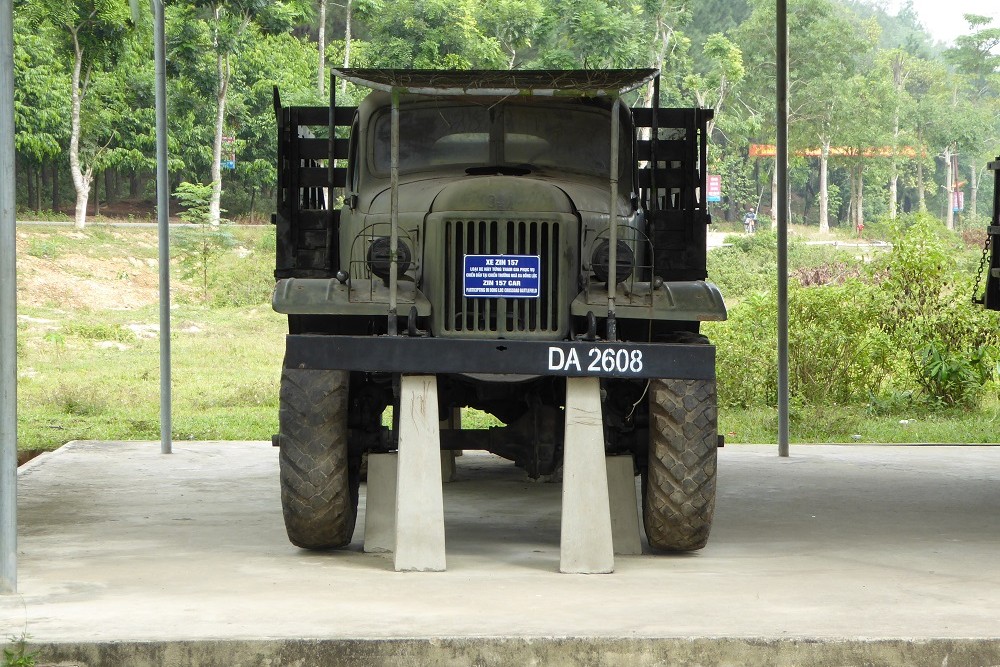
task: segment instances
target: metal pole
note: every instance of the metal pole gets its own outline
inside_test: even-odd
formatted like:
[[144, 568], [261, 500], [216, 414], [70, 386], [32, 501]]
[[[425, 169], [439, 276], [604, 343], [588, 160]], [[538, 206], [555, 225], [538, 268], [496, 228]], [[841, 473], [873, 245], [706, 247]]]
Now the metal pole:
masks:
[[617, 340], [616, 311], [618, 222], [617, 209], [618, 199], [619, 167], [618, 160], [620, 136], [619, 119], [621, 99], [617, 97], [613, 103], [611, 118], [610, 177], [609, 224], [608, 295], [607, 339], [612, 342]]
[[170, 264], [169, 239], [169, 174], [167, 164], [167, 127], [164, 12], [163, 0], [152, 0], [154, 17], [155, 99], [156, 133], [158, 242], [159, 260], [159, 320], [160, 342], [160, 415], [161, 453], [168, 454], [172, 453], [170, 310], [169, 272]]
[[778, 344], [778, 414], [779, 420], [778, 443], [779, 457], [789, 457], [789, 384], [787, 238], [789, 211], [788, 188], [788, 51], [787, 0], [776, 0], [777, 64], [776, 99], [776, 133], [777, 207], [777, 255], [778, 301], [777, 326]]
[[11, 0], [0, 0], [0, 593], [8, 594], [17, 592], [17, 491], [16, 324], [15, 184], [13, 90], [13, 12]]
[[400, 92], [398, 88], [393, 88], [391, 94], [391, 114], [390, 183], [390, 264], [389, 297], [389, 317], [387, 326], [388, 335], [397, 335], [397, 312], [398, 260], [397, 256], [398, 244], [398, 212], [399, 166], [399, 116]]

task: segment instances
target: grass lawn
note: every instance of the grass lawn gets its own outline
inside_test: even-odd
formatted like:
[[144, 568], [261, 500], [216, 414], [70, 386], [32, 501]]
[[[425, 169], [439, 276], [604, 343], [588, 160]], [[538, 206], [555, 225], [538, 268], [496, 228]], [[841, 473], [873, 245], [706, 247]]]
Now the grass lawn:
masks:
[[[19, 227], [17, 233], [18, 275], [18, 441], [21, 450], [48, 450], [75, 439], [159, 439], [159, 355], [155, 229], [93, 225], [81, 233], [66, 227]], [[177, 260], [172, 268], [171, 344], [172, 348], [173, 435], [176, 440], [199, 439], [267, 440], [277, 429], [278, 391], [286, 321], [269, 307], [273, 263], [274, 231], [270, 226], [228, 228], [225, 248], [211, 257], [209, 293], [204, 294], [199, 272], [187, 261]], [[997, 440], [1000, 406], [994, 386], [980, 411], [928, 412], [871, 415], [864, 406], [798, 407], [792, 410], [791, 437], [794, 442], [989, 442]], [[729, 442], [767, 443], [776, 441], [777, 415], [773, 408], [720, 409], [719, 426]], [[488, 415], [467, 410], [463, 422], [474, 428], [498, 423]]]

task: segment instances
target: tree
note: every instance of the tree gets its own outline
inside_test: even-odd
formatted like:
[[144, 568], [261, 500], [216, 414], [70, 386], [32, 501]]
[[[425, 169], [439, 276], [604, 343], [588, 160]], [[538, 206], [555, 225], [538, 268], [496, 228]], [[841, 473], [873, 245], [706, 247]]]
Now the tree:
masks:
[[210, 167], [210, 180], [212, 187], [209, 215], [211, 224], [218, 225], [221, 214], [222, 172], [222, 154], [227, 108], [234, 61], [246, 46], [249, 39], [258, 32], [275, 32], [288, 30], [305, 10], [303, 5], [287, 1], [249, 0], [187, 0], [179, 14], [188, 25], [181, 30], [188, 40], [175, 49], [187, 63], [197, 63], [204, 52], [210, 53], [214, 62], [213, 86], [215, 107], [213, 140]]
[[[133, 174], [152, 173], [155, 169], [155, 72], [148, 45], [137, 40], [131, 40], [123, 44], [115, 69], [95, 72], [91, 83], [92, 93], [89, 105], [85, 105], [84, 130], [104, 148], [94, 156], [94, 190], [93, 197], [95, 216], [99, 211], [99, 188], [102, 172], [104, 177], [105, 195], [109, 203], [114, 196], [113, 177], [119, 171]], [[175, 156], [171, 158], [175, 166], [177, 161]]]
[[[849, 148], [848, 156], [842, 160], [848, 165], [851, 185], [850, 202], [851, 226], [860, 230], [864, 222], [865, 169], [872, 158], [871, 153], [880, 151], [893, 140], [891, 129], [894, 91], [892, 85], [891, 71], [886, 67], [871, 66], [862, 69], [844, 84], [842, 110], [845, 119], [865, 118], [865, 122], [842, 122], [836, 139], [840, 145]], [[880, 156], [873, 159], [880, 160], [886, 159]]]
[[368, 0], [356, 7], [356, 12], [367, 24], [370, 41], [380, 45], [376, 52], [368, 53], [372, 67], [465, 69], [476, 68], [502, 68], [506, 61], [499, 40], [486, 34], [477, 19], [480, 13], [480, 3], [474, 0]]
[[532, 47], [532, 39], [543, 16], [543, 8], [538, 0], [487, 0], [481, 4], [478, 19], [484, 33], [495, 38], [508, 57], [506, 67], [513, 70], [518, 64], [518, 56], [521, 50]]
[[[230, 121], [239, 155], [230, 182], [235, 186], [242, 186], [249, 196], [248, 209], [253, 216], [257, 193], [272, 193], [276, 182], [275, 156], [277, 148], [275, 120], [272, 95], [274, 86], [278, 86], [284, 105], [325, 105], [329, 100], [318, 98], [312, 75], [315, 52], [310, 43], [287, 33], [261, 35], [244, 49], [233, 76], [233, 88], [240, 91], [237, 103], [231, 107]], [[227, 187], [228, 198], [225, 204], [231, 211], [243, 207], [235, 201], [238, 187]]]
[[[651, 62], [648, 52], [650, 31], [646, 20], [656, 17], [647, 11], [645, 5], [656, 4], [664, 7], [670, 3], [627, 3], [616, 0], [543, 0], [544, 16], [540, 23], [537, 37], [538, 53], [533, 65], [553, 69], [594, 68], [615, 68], [656, 65], [655, 53]], [[666, 40], [669, 48], [669, 40], [674, 34], [670, 30], [669, 35], [653, 34], [653, 42]]]
[[[702, 74], [692, 74], [685, 78], [684, 87], [693, 93], [697, 106], [715, 109], [716, 119], [724, 113], [724, 107], [729, 100], [733, 88], [743, 80], [745, 73], [742, 53], [736, 45], [720, 32], [707, 37], [703, 50], [707, 63], [706, 73]], [[707, 127], [708, 137], [712, 136], [716, 121], [712, 120]]]
[[318, 54], [317, 81], [317, 89], [319, 97], [323, 98], [325, 91], [326, 69], [326, 31], [327, 9], [327, 0], [318, 0], [318, 17], [317, 22], [318, 32], [317, 36]]
[[81, 108], [88, 93], [91, 77], [95, 70], [111, 68], [124, 42], [134, 36], [128, 0], [35, 0], [24, 8], [30, 21], [37, 26], [50, 25], [58, 32], [60, 52], [72, 60], [70, 88], [71, 95], [69, 157], [71, 175], [76, 193], [75, 225], [79, 230], [85, 226], [86, 210], [96, 157], [105, 147], [88, 144], [82, 136]]
[[[857, 121], [848, 111], [846, 90], [849, 82], [869, 57], [879, 29], [873, 21], [862, 22], [841, 5], [828, 0], [791, 0], [788, 5], [789, 43], [789, 138], [792, 149], [819, 149], [819, 222], [821, 232], [829, 230], [829, 163], [831, 146], [846, 126]], [[751, 0], [752, 14], [736, 33], [737, 42], [746, 58], [747, 83], [742, 99], [749, 109], [766, 119], [772, 116], [775, 84], [774, 3], [767, 0]]]
[[15, 146], [19, 160], [26, 165], [29, 205], [37, 211], [41, 208], [41, 181], [45, 163], [57, 159], [69, 134], [66, 119], [70, 105], [68, 96], [69, 80], [66, 70], [59, 61], [54, 48], [55, 41], [48, 27], [37, 30], [28, 29], [28, 21], [21, 15], [15, 17], [14, 74], [15, 78], [14, 98]]
[[896, 220], [898, 211], [898, 194], [900, 149], [902, 136], [901, 117], [904, 106], [909, 103], [906, 87], [906, 82], [909, 75], [909, 66], [912, 56], [902, 49], [894, 49], [890, 51], [884, 51], [879, 54], [880, 67], [888, 67], [891, 74], [893, 93], [891, 106], [892, 120], [892, 131], [889, 203], [889, 216], [891, 220]]
[[860, 26], [838, 7], [821, 0], [815, 3], [808, 2], [801, 7], [800, 20], [796, 21], [796, 28], [804, 31], [803, 37], [809, 42], [801, 41], [797, 47], [806, 51], [794, 60], [796, 65], [791, 74], [790, 96], [795, 118], [793, 138], [799, 147], [808, 148], [813, 141], [818, 141], [820, 146], [819, 205], [819, 226], [821, 232], [829, 232], [828, 182], [830, 151], [834, 139], [841, 137], [847, 128], [857, 127], [857, 98], [851, 95], [851, 91], [860, 92], [863, 79], [856, 78], [863, 57], [870, 53], [870, 46], [878, 34], [878, 26], [870, 22]]
[[[964, 91], [972, 104], [966, 115], [967, 122], [974, 126], [973, 133], [967, 133], [967, 141], [963, 147], [970, 164], [970, 211], [974, 217], [977, 213], [979, 170], [979, 157], [987, 158], [986, 151], [995, 145], [1000, 132], [1000, 125], [997, 120], [1000, 109], [1000, 38], [1000, 26], [994, 26], [991, 17], [969, 14], [965, 16], [971, 33], [957, 37], [955, 47], [946, 51], [945, 57], [963, 77]], [[951, 181], [958, 181], [957, 173]]]
[[947, 109], [950, 98], [947, 82], [949, 78], [948, 73], [940, 63], [917, 58], [909, 60], [908, 73], [904, 82], [904, 89], [908, 96], [902, 119], [905, 127], [910, 131], [918, 154], [915, 160], [916, 168], [915, 181], [919, 211], [927, 212], [925, 168], [932, 163], [927, 156], [932, 155], [931, 146], [935, 144], [939, 126], [947, 122]]

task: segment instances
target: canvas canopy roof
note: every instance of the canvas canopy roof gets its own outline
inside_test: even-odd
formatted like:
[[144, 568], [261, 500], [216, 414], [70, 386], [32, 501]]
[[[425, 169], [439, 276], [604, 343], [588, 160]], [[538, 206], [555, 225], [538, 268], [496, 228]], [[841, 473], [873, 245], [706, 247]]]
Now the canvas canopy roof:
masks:
[[370, 88], [390, 92], [394, 89], [413, 94], [506, 96], [515, 95], [550, 96], [617, 96], [635, 89], [653, 79], [660, 72], [655, 69], [579, 70], [414, 70], [343, 68], [333, 70], [334, 74], [350, 82]]

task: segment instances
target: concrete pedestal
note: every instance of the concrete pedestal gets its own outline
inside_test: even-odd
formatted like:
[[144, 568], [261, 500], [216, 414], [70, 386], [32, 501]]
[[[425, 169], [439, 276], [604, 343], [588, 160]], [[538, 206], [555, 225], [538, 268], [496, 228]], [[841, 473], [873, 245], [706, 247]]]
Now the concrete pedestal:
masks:
[[565, 429], [560, 550], [560, 571], [566, 573], [609, 573], [614, 571], [614, 554], [609, 501], [607, 469], [605, 458], [599, 378], [567, 378], [566, 385]]
[[[395, 518], [397, 471], [398, 458], [396, 452], [369, 454], [365, 515], [364, 551], [370, 553], [394, 552], [395, 548]], [[441, 451], [442, 480], [447, 481], [455, 475], [455, 452]]]
[[370, 453], [368, 457], [368, 469], [365, 513], [364, 552], [393, 552], [395, 547], [395, 515], [396, 507], [397, 453]]
[[[442, 479], [444, 483], [449, 483], [454, 480], [456, 473], [456, 465], [455, 461], [457, 452], [453, 450], [443, 450], [441, 453], [441, 461]], [[439, 426], [440, 430], [461, 430], [461, 410], [456, 408], [452, 412], [448, 419], [440, 421]]]
[[395, 522], [395, 551], [394, 566], [396, 571], [444, 571], [446, 566], [439, 426], [438, 417], [437, 384], [434, 376], [404, 375], [401, 379]]
[[441, 474], [443, 483], [449, 483], [453, 481], [457, 472], [455, 456], [455, 452], [451, 451], [441, 451], [440, 454]]
[[606, 463], [612, 535], [614, 553], [621, 555], [636, 555], [642, 553], [637, 500], [632, 456], [628, 455], [606, 456]]

